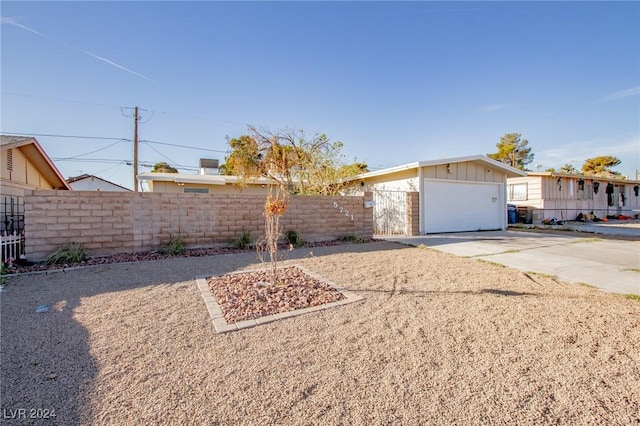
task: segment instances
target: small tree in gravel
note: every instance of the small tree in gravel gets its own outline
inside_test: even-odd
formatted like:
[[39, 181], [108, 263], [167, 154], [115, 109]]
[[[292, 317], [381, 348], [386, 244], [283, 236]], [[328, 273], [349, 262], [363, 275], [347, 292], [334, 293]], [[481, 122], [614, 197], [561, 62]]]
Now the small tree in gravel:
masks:
[[339, 150], [343, 147], [342, 142], [330, 142], [325, 134], [316, 134], [309, 137], [302, 131], [287, 130], [275, 132], [264, 130], [260, 131], [249, 125], [249, 134], [228, 140], [231, 152], [221, 168], [223, 174], [240, 176], [244, 185], [249, 179], [264, 178], [270, 181], [267, 199], [264, 207], [265, 235], [257, 240], [257, 251], [264, 262], [263, 254], [267, 253], [271, 263], [270, 280], [272, 284], [276, 284], [276, 272], [278, 257], [278, 240], [283, 237], [280, 221], [288, 206], [287, 198], [291, 194], [335, 195], [339, 189], [343, 189], [352, 184], [353, 180], [349, 178], [366, 170], [366, 165], [357, 162], [349, 168], [340, 162], [344, 159]]

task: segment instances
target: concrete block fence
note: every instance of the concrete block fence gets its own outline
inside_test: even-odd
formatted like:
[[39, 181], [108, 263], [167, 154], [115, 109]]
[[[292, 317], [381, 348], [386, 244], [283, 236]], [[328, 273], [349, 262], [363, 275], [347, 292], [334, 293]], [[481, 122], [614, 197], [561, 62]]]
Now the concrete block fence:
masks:
[[407, 192], [407, 236], [416, 236], [420, 235], [419, 221], [420, 217], [419, 192]]
[[[263, 209], [266, 196], [249, 194], [200, 194], [132, 193], [96, 191], [33, 190], [25, 193], [25, 253], [29, 260], [40, 260], [61, 246], [70, 242], [80, 242], [91, 255], [105, 255], [155, 250], [166, 246], [172, 238], [180, 237], [188, 247], [213, 247], [229, 244], [245, 230], [250, 231], [254, 240], [264, 232]], [[364, 201], [372, 199], [370, 192], [362, 196], [329, 197], [321, 196], [293, 196], [289, 198], [289, 206], [281, 221], [284, 232], [294, 229], [304, 241], [328, 241], [347, 234], [371, 237], [373, 230], [373, 210], [364, 207]]]

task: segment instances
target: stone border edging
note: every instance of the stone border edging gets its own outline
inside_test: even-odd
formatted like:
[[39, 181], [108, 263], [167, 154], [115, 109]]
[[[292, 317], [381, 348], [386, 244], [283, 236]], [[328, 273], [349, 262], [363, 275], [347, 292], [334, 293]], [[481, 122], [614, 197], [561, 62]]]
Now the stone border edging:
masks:
[[[212, 319], [214, 328], [218, 334], [249, 328], [259, 325], [266, 324], [274, 321], [319, 311], [363, 300], [365, 298], [320, 276], [299, 265], [287, 265], [297, 267], [306, 274], [320, 281], [329, 285], [342, 294], [345, 298], [338, 301], [296, 310], [278, 313], [261, 317], [255, 319], [240, 321], [236, 323], [227, 323], [220, 307], [210, 289], [207, 282], [207, 277], [196, 277], [196, 282], [208, 311]], [[257, 270], [234, 271], [233, 274], [252, 272]]]

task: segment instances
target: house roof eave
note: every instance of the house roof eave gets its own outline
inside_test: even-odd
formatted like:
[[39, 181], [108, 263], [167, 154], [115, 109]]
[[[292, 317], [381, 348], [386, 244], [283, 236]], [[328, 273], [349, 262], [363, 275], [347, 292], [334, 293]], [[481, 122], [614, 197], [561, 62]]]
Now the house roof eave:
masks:
[[432, 160], [419, 161], [372, 172], [365, 173], [358, 176], [359, 179], [363, 179], [419, 168], [424, 167], [455, 163], [479, 161], [490, 167], [503, 171], [508, 177], [526, 176], [526, 172], [497, 161], [483, 155], [473, 155], [471, 156], [457, 157]]
[[8, 136], [2, 135], [2, 143], [1, 145], [3, 150], [16, 148], [23, 152], [23, 153], [40, 173], [47, 179], [54, 189], [65, 190], [73, 190], [64, 178], [61, 173], [39, 143], [34, 137], [28, 137]]

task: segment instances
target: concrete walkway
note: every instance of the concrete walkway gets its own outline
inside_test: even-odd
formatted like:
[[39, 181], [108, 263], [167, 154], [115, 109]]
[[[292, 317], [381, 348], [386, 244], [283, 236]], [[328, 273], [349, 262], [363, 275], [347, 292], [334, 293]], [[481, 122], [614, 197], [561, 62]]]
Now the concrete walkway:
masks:
[[388, 240], [415, 246], [423, 245], [441, 251], [460, 256], [482, 259], [527, 272], [534, 272], [552, 275], [564, 281], [587, 284], [609, 292], [640, 295], [640, 240], [631, 241], [597, 238], [597, 234], [587, 234], [583, 236], [537, 233], [526, 231], [487, 231], [483, 232], [472, 232], [428, 235], [411, 237], [384, 237]]

